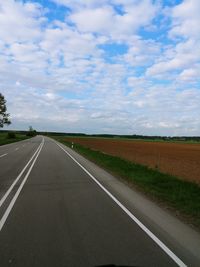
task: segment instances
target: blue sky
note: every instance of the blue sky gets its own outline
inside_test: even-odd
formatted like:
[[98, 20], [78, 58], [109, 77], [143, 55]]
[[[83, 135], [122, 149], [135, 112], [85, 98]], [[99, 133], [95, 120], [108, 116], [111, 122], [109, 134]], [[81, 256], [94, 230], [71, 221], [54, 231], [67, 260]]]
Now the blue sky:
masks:
[[98, 133], [134, 134], [157, 135], [200, 135], [200, 27], [200, 0], [170, 0], [166, 1], [154, 0], [72, 0], [8, 0], [0, 2], [0, 92], [4, 94], [7, 100], [8, 109], [12, 117], [12, 124], [9, 129], [27, 129], [30, 124], [37, 130], [50, 131]]

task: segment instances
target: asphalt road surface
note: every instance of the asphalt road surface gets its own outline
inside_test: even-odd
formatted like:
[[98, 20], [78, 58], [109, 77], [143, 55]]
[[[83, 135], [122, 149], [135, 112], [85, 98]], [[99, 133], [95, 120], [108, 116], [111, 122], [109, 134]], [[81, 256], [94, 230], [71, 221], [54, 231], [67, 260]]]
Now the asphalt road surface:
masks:
[[[199, 236], [196, 232], [162, 212], [158, 207], [154, 206], [112, 176], [78, 155], [72, 150], [46, 137], [38, 136], [31, 139], [0, 147], [0, 266], [33, 267], [98, 266], [113, 264], [119, 266], [163, 267], [168, 266], [200, 266], [200, 256]], [[146, 214], [141, 213], [147, 208]]]

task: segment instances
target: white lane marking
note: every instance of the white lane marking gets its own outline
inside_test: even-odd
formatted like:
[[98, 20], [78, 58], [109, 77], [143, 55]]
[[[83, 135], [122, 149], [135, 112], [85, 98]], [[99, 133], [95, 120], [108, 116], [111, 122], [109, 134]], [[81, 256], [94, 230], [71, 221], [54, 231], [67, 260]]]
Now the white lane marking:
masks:
[[18, 147], [14, 149], [16, 150], [15, 151], [19, 149], [19, 147]]
[[0, 155], [0, 159], [1, 158], [5, 156], [9, 154], [8, 153], [4, 153], [6, 154]]
[[179, 258], [159, 239], [141, 222], [127, 209], [124, 205], [107, 190], [90, 172], [84, 167], [67, 151], [59, 144], [56, 142], [55, 142], [71, 159], [79, 165], [79, 167], [83, 169], [94, 181], [115, 203], [135, 222], [156, 244], [175, 262], [176, 262], [178, 266], [183, 267], [187, 267], [183, 261]]
[[29, 169], [25, 177], [19, 187], [17, 191], [11, 201], [2, 218], [0, 221], [0, 231], [1, 231], [11, 211], [21, 191], [22, 190], [25, 183], [28, 178], [31, 171], [34, 166], [37, 159], [41, 151], [44, 144], [44, 141], [43, 141], [38, 152]]
[[27, 169], [28, 166], [35, 156], [38, 151], [42, 145], [42, 142], [44, 142], [43, 139], [42, 141], [35, 152], [31, 158], [20, 173], [10, 187], [0, 201], [0, 207], [1, 207], [8, 196], [9, 195], [13, 188], [21, 177], [26, 169]]

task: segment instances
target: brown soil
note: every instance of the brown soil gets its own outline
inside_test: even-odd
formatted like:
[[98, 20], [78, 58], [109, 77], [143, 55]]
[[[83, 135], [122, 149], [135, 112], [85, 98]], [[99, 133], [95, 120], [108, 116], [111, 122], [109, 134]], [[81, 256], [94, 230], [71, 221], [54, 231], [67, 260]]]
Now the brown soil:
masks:
[[78, 143], [89, 148], [100, 151], [105, 153], [123, 158], [133, 162], [149, 166], [149, 167], [159, 169], [160, 171], [180, 177], [184, 179], [196, 182], [200, 184], [200, 144], [194, 144], [155, 142], [150, 142], [130, 140], [117, 140], [94, 138], [67, 138], [68, 141], [73, 141], [74, 143]]

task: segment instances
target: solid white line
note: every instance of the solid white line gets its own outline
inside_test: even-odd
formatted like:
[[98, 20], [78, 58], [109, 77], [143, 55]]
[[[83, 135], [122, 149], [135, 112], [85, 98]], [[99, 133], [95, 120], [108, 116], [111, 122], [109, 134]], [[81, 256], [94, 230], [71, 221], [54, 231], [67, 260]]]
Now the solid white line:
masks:
[[40, 148], [42, 146], [43, 140], [42, 141], [35, 152], [31, 158], [20, 173], [10, 187], [0, 201], [0, 207], [1, 207], [8, 196], [9, 195], [13, 188], [21, 177], [26, 169], [27, 169], [28, 166], [33, 159]]
[[116, 204], [136, 223], [157, 245], [175, 262], [176, 262], [178, 266], [183, 267], [187, 267], [183, 261], [182, 261], [160, 240], [141, 222], [129, 211], [126, 207], [109, 192], [94, 176], [77, 161], [74, 157], [59, 144], [56, 142], [55, 142], [63, 151], [87, 173], [95, 182]]
[[25, 177], [19, 187], [17, 191], [11, 201], [2, 218], [0, 221], [0, 231], [1, 231], [11, 211], [21, 191], [22, 190], [25, 183], [28, 178], [31, 171], [41, 151], [44, 144], [44, 142], [42, 142], [42, 145], [41, 145], [39, 150], [37, 154], [28, 171]]
[[0, 155], [0, 159], [1, 158], [7, 155], [9, 153], [4, 153], [6, 154]]

